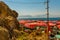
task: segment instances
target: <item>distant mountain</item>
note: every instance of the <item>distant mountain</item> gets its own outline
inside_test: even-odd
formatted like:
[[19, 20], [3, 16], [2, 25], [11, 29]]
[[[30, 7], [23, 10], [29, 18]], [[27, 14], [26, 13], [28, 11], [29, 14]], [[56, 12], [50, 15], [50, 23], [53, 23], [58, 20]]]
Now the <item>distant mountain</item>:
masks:
[[20, 17], [26, 18], [24, 17], [29, 18], [43, 18], [47, 16], [38, 15], [34, 16], [30, 15], [22, 15], [18, 17], [22, 18]]
[[33, 16], [29, 15], [22, 15], [17, 18], [31, 18]]
[[46, 15], [35, 15], [37, 16], [33, 16], [36, 18], [46, 18]]
[[[46, 18], [48, 16], [44, 15], [34, 15], [36, 16], [28, 15], [22, 15], [17, 18]], [[60, 18], [60, 17], [56, 17], [50, 16], [50, 18]]]

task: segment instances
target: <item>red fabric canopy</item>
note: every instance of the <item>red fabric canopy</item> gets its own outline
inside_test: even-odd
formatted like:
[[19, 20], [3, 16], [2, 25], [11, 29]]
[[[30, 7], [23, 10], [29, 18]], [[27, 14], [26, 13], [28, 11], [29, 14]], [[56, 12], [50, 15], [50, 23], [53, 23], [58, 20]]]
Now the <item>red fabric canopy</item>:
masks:
[[20, 24], [24, 24], [28, 22], [24, 20], [20, 20], [19, 22]]
[[33, 21], [32, 20], [26, 20], [28, 24], [29, 23]]
[[48, 31], [51, 31], [50, 27], [57, 25], [52, 22], [49, 22]]
[[33, 23], [26, 23], [24, 26], [28, 28], [32, 28], [32, 29], [36, 27], [37, 26], [47, 26], [46, 23], [41, 23], [43, 22], [39, 23], [35, 22]]
[[46, 23], [40, 22], [42, 23], [37, 23], [38, 26], [47, 26]]
[[[20, 22], [19, 23], [24, 25], [25, 27], [33, 29], [34, 28], [37, 26], [43, 26], [47, 27], [47, 23], [45, 21], [41, 21], [33, 22], [33, 24], [31, 20], [20, 20]], [[49, 21], [49, 23], [48, 30], [49, 28], [49, 31], [51, 26], [55, 26], [57, 24], [55, 24], [51, 21]], [[34, 19], [34, 21], [35, 21], [35, 20]]]
[[36, 24], [37, 23], [26, 23], [24, 26], [28, 28], [32, 28], [31, 29], [35, 28]]
[[51, 22], [49, 22], [49, 26], [54, 26], [57, 25]]
[[36, 21], [39, 23], [44, 23], [44, 21]]
[[60, 25], [60, 21], [56, 21], [56, 24]]
[[60, 30], [60, 25], [58, 25], [57, 26]]

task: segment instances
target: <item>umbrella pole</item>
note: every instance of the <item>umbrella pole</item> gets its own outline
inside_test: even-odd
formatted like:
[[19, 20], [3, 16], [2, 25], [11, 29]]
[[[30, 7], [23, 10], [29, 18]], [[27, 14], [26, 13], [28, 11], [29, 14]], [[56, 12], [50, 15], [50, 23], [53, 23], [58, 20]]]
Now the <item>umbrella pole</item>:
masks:
[[49, 0], [47, 0], [47, 36], [48, 36], [47, 40], [49, 40]]

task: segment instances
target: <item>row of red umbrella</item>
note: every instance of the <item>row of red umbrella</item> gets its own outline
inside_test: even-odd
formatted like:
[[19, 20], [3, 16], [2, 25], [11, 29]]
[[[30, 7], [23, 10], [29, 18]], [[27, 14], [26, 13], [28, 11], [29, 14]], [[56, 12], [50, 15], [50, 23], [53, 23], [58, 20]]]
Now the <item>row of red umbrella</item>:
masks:
[[[46, 22], [48, 21], [36, 20], [20, 20], [19, 23], [22, 24], [29, 23], [36, 22], [40, 23], [41, 22]], [[49, 21], [49, 23], [51, 23], [60, 24], [60, 21]]]
[[[47, 24], [42, 22], [41, 23], [37, 23], [36, 22], [32, 23], [28, 23], [24, 24], [24, 26], [30, 28], [30, 27], [33, 28], [37, 26], [43, 26], [47, 27]], [[55, 26], [57, 24], [49, 23], [49, 26]]]
[[[48, 21], [37, 21], [25, 20], [20, 20], [19, 23], [24, 25], [25, 27], [29, 28], [33, 28], [37, 26], [43, 26], [47, 27], [47, 23], [46, 22]], [[54, 26], [55, 26], [55, 24], [59, 29], [60, 27], [60, 21], [49, 21], [49, 27]], [[56, 25], [56, 24], [57, 24], [58, 25]]]

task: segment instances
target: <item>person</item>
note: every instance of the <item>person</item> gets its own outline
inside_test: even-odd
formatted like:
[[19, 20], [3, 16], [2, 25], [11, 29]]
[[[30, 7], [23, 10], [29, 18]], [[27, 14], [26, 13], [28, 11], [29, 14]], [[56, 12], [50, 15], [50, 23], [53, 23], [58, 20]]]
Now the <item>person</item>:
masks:
[[49, 36], [49, 38], [50, 40], [54, 40], [55, 36], [52, 32]]

